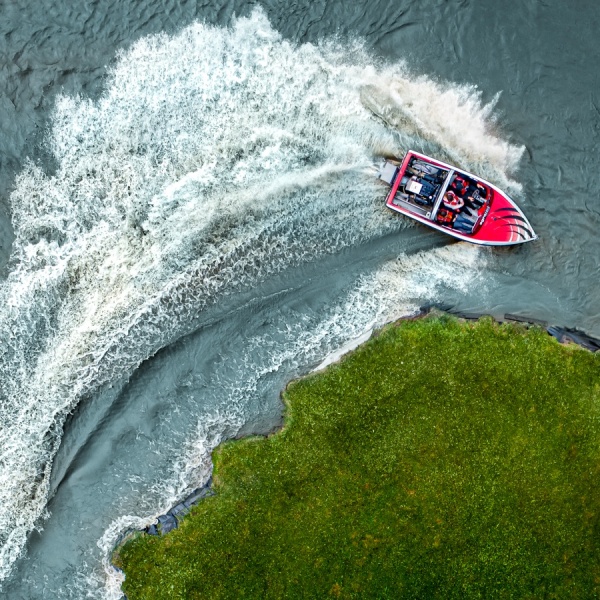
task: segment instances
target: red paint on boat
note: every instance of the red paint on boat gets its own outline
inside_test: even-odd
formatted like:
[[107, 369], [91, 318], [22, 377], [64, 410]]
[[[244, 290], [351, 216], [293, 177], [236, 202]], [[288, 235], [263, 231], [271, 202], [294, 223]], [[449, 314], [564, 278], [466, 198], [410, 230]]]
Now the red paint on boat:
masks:
[[[461, 240], [484, 245], [509, 245], [527, 242], [537, 238], [526, 217], [510, 197], [492, 184], [468, 172], [413, 151], [408, 151], [401, 164], [395, 161], [388, 161], [387, 165], [393, 165], [397, 167], [385, 205], [393, 210]], [[451, 208], [445, 195], [450, 191], [463, 200], [463, 208]], [[451, 225], [440, 222], [443, 217], [452, 219]], [[415, 165], [424, 170], [414, 169]]]

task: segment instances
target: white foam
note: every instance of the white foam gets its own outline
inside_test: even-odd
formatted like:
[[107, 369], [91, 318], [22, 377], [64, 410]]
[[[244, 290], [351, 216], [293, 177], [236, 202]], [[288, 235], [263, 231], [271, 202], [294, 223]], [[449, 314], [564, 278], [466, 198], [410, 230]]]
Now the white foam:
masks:
[[[363, 276], [319, 321], [304, 320], [280, 325], [276, 331], [250, 339], [241, 358], [243, 379], [219, 383], [220, 392], [226, 397], [222, 405], [227, 407], [201, 419], [182, 454], [184, 458], [175, 464], [171, 473], [162, 483], [162, 489], [156, 493], [162, 500], [156, 511], [144, 517], [122, 517], [114, 521], [97, 543], [104, 553], [105, 586], [101, 593], [106, 600], [117, 599], [123, 575], [111, 566], [109, 559], [116, 542], [127, 528], [141, 528], [153, 522], [194, 488], [203, 485], [208, 479], [212, 470], [211, 453], [224, 438], [233, 436], [245, 422], [247, 404], [259, 394], [261, 381], [270, 374], [284, 369], [288, 372], [328, 355], [315, 370], [321, 370], [368, 339], [375, 329], [390, 321], [415, 314], [423, 298], [437, 300], [449, 289], [466, 293], [475, 286], [484, 285], [487, 249], [465, 244], [456, 244], [408, 256], [403, 255], [384, 265], [373, 274]], [[256, 363], [257, 348], [268, 356], [266, 362]]]
[[[58, 169], [50, 176], [33, 164], [25, 165], [11, 198], [16, 238], [8, 277], [0, 289], [0, 579], [6, 577], [46, 504], [51, 463], [59, 443], [65, 416], [86, 396], [132, 372], [145, 359], [192, 328], [196, 317], [209, 302], [287, 267], [405, 226], [405, 222], [384, 212], [381, 186], [367, 172], [378, 152], [400, 153], [409, 145], [437, 143], [441, 153], [455, 154], [456, 134], [443, 129], [447, 114], [438, 114], [452, 99], [464, 125], [478, 130], [472, 156], [461, 146], [460, 153], [498, 173], [513, 166], [516, 149], [488, 133], [485, 125], [490, 113], [473, 90], [444, 88], [405, 75], [401, 65], [375, 69], [359, 43], [349, 54], [344, 43], [292, 45], [273, 30], [261, 10], [223, 30], [198, 23], [172, 37], [161, 35], [142, 39], [116, 61], [100, 101], [63, 97], [57, 101], [49, 142]], [[363, 323], [352, 326], [332, 322], [314, 337], [315, 347], [359, 333]], [[381, 122], [365, 99], [373, 89], [388, 91], [382, 95], [388, 126]], [[268, 368], [275, 368], [287, 356], [307, 357], [294, 345]], [[360, 293], [355, 301], [371, 306], [366, 312], [379, 313]], [[401, 268], [391, 279], [405, 276]]]

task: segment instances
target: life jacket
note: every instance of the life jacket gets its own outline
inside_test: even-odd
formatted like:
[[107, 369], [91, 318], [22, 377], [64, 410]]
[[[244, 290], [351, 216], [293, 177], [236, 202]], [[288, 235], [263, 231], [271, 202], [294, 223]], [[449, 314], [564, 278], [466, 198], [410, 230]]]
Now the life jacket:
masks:
[[451, 224], [456, 216], [452, 212], [442, 208], [438, 210], [436, 217], [437, 221], [444, 224]]
[[455, 190], [460, 195], [464, 194], [468, 187], [468, 183], [461, 177], [458, 174], [454, 179], [450, 187]]
[[457, 209], [463, 206], [464, 203], [454, 192], [450, 191], [447, 194], [448, 198], [444, 197], [443, 202], [446, 207], [453, 209]]

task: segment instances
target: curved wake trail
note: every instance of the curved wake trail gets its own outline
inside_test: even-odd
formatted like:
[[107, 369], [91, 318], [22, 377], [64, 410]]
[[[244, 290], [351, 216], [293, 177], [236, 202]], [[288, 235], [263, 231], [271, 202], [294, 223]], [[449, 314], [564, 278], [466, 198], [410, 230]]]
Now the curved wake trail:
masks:
[[[387, 214], [382, 207], [382, 189], [370, 173], [376, 156], [402, 153], [409, 146], [451, 157], [469, 168], [477, 164], [488, 178], [511, 184], [506, 175], [520, 157], [520, 150], [486, 133], [492, 107], [482, 107], [478, 93], [470, 88], [454, 88], [408, 77], [400, 65], [375, 65], [362, 45], [337, 42], [297, 45], [282, 40], [259, 10], [224, 30], [197, 23], [174, 37], [158, 36], [143, 39], [118, 58], [100, 101], [62, 97], [57, 104], [48, 143], [57, 168], [51, 175], [32, 163], [24, 167], [11, 199], [16, 236], [9, 275], [0, 290], [0, 577], [6, 578], [46, 505], [52, 460], [60, 443], [65, 418], [80, 402], [89, 400], [103, 387], [132, 373], [142, 361], [195, 327], [203, 309], [225, 294], [248, 288], [273, 273], [405, 226], [404, 222]], [[461, 141], [459, 134], [468, 124], [474, 137]]]
[[[103, 572], [82, 573], [80, 590], [94, 597], [116, 600], [122, 597], [121, 586], [124, 576], [111, 565], [110, 556], [122, 533], [129, 529], [141, 529], [155, 521], [157, 516], [167, 511], [195, 488], [205, 484], [212, 471], [211, 453], [222, 440], [234, 437], [248, 420], [248, 404], [260, 403], [270, 376], [281, 371], [295, 372], [329, 354], [319, 368], [339, 358], [341, 354], [368, 338], [374, 329], [392, 320], [419, 313], [420, 299], [441, 300], [449, 289], [465, 294], [475, 286], [485, 286], [484, 278], [487, 250], [466, 244], [457, 244], [409, 256], [400, 255], [397, 260], [386, 263], [374, 273], [360, 277], [356, 284], [323, 314], [294, 322], [279, 323], [268, 334], [250, 337], [236, 362], [236, 370], [246, 375], [243, 379], [228, 376], [228, 361], [216, 366], [211, 387], [204, 393], [219, 399], [209, 412], [201, 415], [182, 452], [180, 448], [170, 448], [174, 458], [158, 489], [152, 490], [157, 500], [150, 515], [123, 515], [112, 522], [97, 543], [102, 554]], [[346, 346], [341, 353], [337, 349]]]

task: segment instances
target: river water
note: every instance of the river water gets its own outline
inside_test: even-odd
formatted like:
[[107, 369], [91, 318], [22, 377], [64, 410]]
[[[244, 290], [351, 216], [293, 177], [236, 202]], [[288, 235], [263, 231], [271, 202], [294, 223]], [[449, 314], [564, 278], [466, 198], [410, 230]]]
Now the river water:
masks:
[[[391, 317], [409, 314], [425, 303], [436, 302], [469, 311], [523, 314], [600, 335], [598, 259], [600, 216], [597, 137], [600, 129], [600, 75], [595, 66], [600, 4], [580, 1], [576, 11], [560, 0], [515, 2], [510, 9], [495, 2], [396, 2], [200, 3], [174, 1], [67, 3], [60, 0], [14, 1], [0, 5], [0, 123], [1, 262], [0, 343], [0, 595], [9, 598], [118, 598], [120, 579], [108, 562], [109, 552], [124, 529], [146, 525], [210, 476], [210, 450], [224, 438], [269, 430], [281, 422], [280, 390], [290, 378], [311, 370], [330, 354]], [[541, 239], [520, 248], [493, 250], [456, 243], [384, 210], [384, 188], [373, 178], [379, 155], [399, 155], [410, 147], [475, 171], [514, 195]]]

